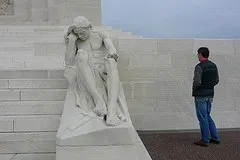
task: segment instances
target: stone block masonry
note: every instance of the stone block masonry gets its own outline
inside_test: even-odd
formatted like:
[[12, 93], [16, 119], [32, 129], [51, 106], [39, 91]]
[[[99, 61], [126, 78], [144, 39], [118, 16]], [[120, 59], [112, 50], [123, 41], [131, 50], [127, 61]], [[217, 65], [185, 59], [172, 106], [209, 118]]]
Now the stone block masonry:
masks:
[[[213, 116], [219, 128], [239, 128], [240, 114], [240, 70], [239, 66], [240, 58], [240, 40], [194, 39], [163, 39], [135, 38], [131, 35], [127, 34], [122, 34], [120, 30], [108, 28], [111, 33], [115, 47], [116, 47], [120, 56], [118, 66], [120, 77], [126, 97], [131, 118], [135, 128], [139, 130], [175, 130], [198, 129], [198, 123], [196, 118], [191, 89], [194, 67], [198, 62], [196, 55], [197, 48], [201, 46], [208, 46], [211, 52], [210, 58], [219, 66], [220, 82], [215, 88], [216, 92], [213, 104]], [[54, 160], [55, 156], [56, 132], [62, 111], [67, 86], [67, 82], [63, 75], [63, 61], [64, 57], [63, 36], [66, 26], [7, 26], [0, 26], [0, 33], [1, 37], [0, 46], [0, 119], [0, 159], [26, 160], [35, 159]], [[60, 5], [62, 1], [57, 2], [53, 0], [50, 5]], [[51, 38], [45, 38], [51, 34]], [[29, 122], [29, 126], [25, 124]]]
[[58, 128], [63, 108], [67, 85], [67, 80], [63, 77], [62, 70], [18, 70], [1, 70], [0, 73], [0, 136], [0, 160], [31, 160], [35, 159], [50, 160], [55, 160], [56, 144], [56, 132]]
[[[210, 60], [214, 61], [218, 66], [219, 70], [220, 82], [215, 88], [215, 96], [213, 104], [213, 115], [219, 128], [240, 128], [239, 119], [240, 121], [239, 103], [240, 89], [239, 49], [239, 40], [207, 39], [148, 39], [118, 38], [117, 48], [120, 55], [119, 67], [120, 77], [121, 81], [128, 86], [125, 90], [127, 96], [127, 100], [132, 120], [136, 128], [140, 130], [178, 130], [199, 129], [198, 122], [196, 118], [194, 104], [191, 95], [191, 89], [194, 67], [198, 63], [197, 54], [197, 49], [202, 46], [207, 46], [210, 50]], [[225, 116], [230, 118], [224, 118]]]
[[19, 24], [26, 24], [30, 25], [35, 24], [40, 25], [38, 24], [60, 25], [58, 24], [65, 25], [69, 25], [72, 21], [73, 18], [79, 15], [83, 15], [88, 17], [94, 25], [101, 25], [101, 0], [16, 0], [6, 9], [6, 13], [14, 13], [10, 16], [0, 16], [0, 24], [10, 24], [14, 25]]

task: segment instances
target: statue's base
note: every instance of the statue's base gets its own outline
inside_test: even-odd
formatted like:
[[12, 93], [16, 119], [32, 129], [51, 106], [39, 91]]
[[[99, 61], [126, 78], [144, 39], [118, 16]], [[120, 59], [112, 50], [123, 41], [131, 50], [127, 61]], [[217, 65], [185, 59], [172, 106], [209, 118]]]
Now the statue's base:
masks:
[[151, 160], [151, 159], [146, 149], [142, 143], [140, 139], [139, 140], [139, 141], [134, 144], [129, 144], [125, 145], [123, 144], [119, 145], [115, 145], [89, 146], [61, 146], [57, 146], [56, 149], [56, 160], [75, 160], [73, 159], [82, 160]]
[[79, 108], [75, 106], [74, 102], [74, 86], [70, 86], [68, 89], [63, 112], [60, 125], [58, 131], [57, 135], [57, 139], [56, 160], [122, 160], [152, 160], [138, 135], [133, 126], [129, 115], [124, 101], [124, 108], [126, 116], [126, 121], [118, 126], [110, 127], [112, 126], [107, 126], [103, 119], [97, 117], [93, 118], [93, 117], [86, 116], [80, 112]]

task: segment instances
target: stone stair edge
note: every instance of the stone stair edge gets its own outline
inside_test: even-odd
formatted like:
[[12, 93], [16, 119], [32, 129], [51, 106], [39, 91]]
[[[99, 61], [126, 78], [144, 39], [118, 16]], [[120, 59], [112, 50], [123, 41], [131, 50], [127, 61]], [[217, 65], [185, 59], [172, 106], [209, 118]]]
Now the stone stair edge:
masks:
[[[10, 25], [0, 25], [0, 31], [1, 29], [4, 30], [4, 28], [7, 32], [8, 28], [9, 28], [13, 30], [16, 28], [18, 28], [18, 29], [22, 27], [22, 30], [26, 30], [25, 31], [29, 28], [34, 29], [32, 30], [37, 29], [45, 29], [43, 28], [50, 29], [48, 28], [55, 29], [67, 29], [68, 26], [66, 25], [55, 25], [57, 26], [51, 25], [42, 25], [44, 26], [34, 25], [30, 26], [26, 25], [9, 26]], [[124, 33], [129, 33], [133, 36], [141, 36], [143, 35], [132, 34], [132, 32], [123, 31], [120, 29], [113, 28], [112, 26], [108, 26], [103, 25], [99, 26], [95, 26], [92, 28], [105, 29], [112, 31], [116, 31]], [[58, 30], [57, 32], [59, 32]]]

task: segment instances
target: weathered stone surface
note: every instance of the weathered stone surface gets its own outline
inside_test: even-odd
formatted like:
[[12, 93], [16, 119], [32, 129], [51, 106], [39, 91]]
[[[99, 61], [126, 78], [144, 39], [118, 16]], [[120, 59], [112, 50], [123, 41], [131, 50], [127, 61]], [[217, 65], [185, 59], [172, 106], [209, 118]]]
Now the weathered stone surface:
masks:
[[[236, 40], [172, 39], [161, 39], [125, 38], [116, 38], [120, 36], [130, 36], [130, 33], [123, 33], [118, 29], [111, 29], [109, 31], [120, 57], [118, 64], [120, 78], [122, 82], [133, 124], [136, 129], [143, 130], [158, 130], [199, 129], [196, 117], [193, 98], [191, 96], [191, 87], [192, 83], [194, 66], [198, 63], [197, 54], [197, 49], [201, 46], [208, 46], [210, 49], [210, 59], [217, 64], [220, 76], [220, 82], [215, 88], [215, 97], [213, 103], [212, 113], [218, 127], [223, 128], [239, 127], [240, 95], [239, 83], [240, 73], [239, 65], [240, 41]], [[57, 117], [61, 114], [65, 96], [64, 89], [68, 85], [64, 82], [63, 69], [59, 66], [63, 60], [64, 49], [63, 39], [67, 26], [0, 26], [1, 45], [0, 49], [1, 65], [7, 69], [11, 68], [13, 70], [0, 70], [0, 86], [1, 90], [0, 103], [0, 131], [7, 134], [15, 129], [20, 132], [31, 132], [56, 131], [59, 121]], [[54, 152], [54, 141], [43, 143], [38, 141], [33, 143], [24, 141], [9, 145], [12, 154], [19, 150], [13, 147], [22, 145], [26, 147], [19, 153], [34, 153], [39, 147], [41, 152]], [[64, 1], [49, 0], [48, 15], [49, 20], [55, 23], [63, 23], [67, 21], [66, 13], [66, 9], [63, 5]], [[20, 0], [15, 3], [27, 9], [20, 11], [18, 8], [16, 14], [25, 17], [26, 22], [34, 16], [38, 19], [44, 20], [44, 9], [36, 10], [31, 15], [29, 6], [23, 6], [29, 3], [24, 0]], [[26, 159], [32, 159], [37, 158], [46, 160], [55, 158], [55, 155], [39, 155], [19, 154], [13, 158]], [[73, 1], [69, 2], [70, 6], [67, 10], [75, 9], [74, 13], [69, 13], [69, 16], [78, 13]], [[19, 71], [19, 68], [27, 67], [32, 70], [23, 70]], [[39, 7], [41, 9], [44, 2], [33, 2], [40, 3]], [[94, 4], [94, 1], [83, 2], [85, 3]], [[19, 18], [13, 23], [24, 20]], [[30, 56], [38, 56], [31, 60]], [[5, 155], [7, 158], [13, 154]], [[9, 23], [14, 20], [10, 18]], [[226, 117], [233, 117], [227, 120]], [[0, 18], [0, 23], [4, 20]], [[27, 122], [31, 125], [26, 126]], [[81, 0], [76, 3], [82, 3]], [[98, 27], [100, 31], [103, 28]], [[9, 87], [14, 90], [8, 90]], [[37, 148], [33, 149], [36, 144]], [[31, 69], [35, 67], [36, 70]]]
[[66, 89], [44, 89], [40, 90], [41, 89], [37, 90], [22, 90], [21, 93], [21, 100], [28, 100], [35, 101], [33, 100], [48, 101], [46, 100], [55, 101], [60, 101], [65, 100], [66, 93]]
[[181, 54], [191, 55], [196, 52], [193, 51], [193, 44], [194, 40], [192, 39], [159, 39], [158, 42], [158, 54], [178, 54], [183, 55]]
[[[0, 153], [25, 153], [23, 154], [32, 153], [30, 154], [36, 153], [55, 152], [55, 145], [56, 137], [55, 139], [56, 132], [40, 132], [36, 133], [0, 133], [0, 138], [1, 144], [0, 149]], [[18, 157], [17, 156], [13, 158], [15, 158], [18, 160]], [[19, 156], [19, 158], [21, 157], [25, 157], [23, 156]], [[28, 157], [26, 154], [26, 158]], [[34, 157], [33, 154], [32, 157]]]
[[66, 79], [46, 79], [38, 80], [34, 79], [36, 80], [9, 80], [9, 88], [27, 88], [44, 89], [62, 89], [66, 89], [68, 87], [68, 83]]
[[27, 78], [31, 79], [42, 78], [48, 78], [47, 71], [48, 70], [0, 70], [0, 79], [22, 79]]
[[56, 155], [52, 153], [49, 153], [45, 154], [18, 154], [13, 157], [12, 160], [54, 160], [56, 159]]
[[8, 81], [6, 80], [0, 80], [0, 89], [4, 88], [8, 88]]
[[15, 89], [15, 91], [11, 90], [0, 90], [0, 101], [9, 101], [13, 100], [11, 101], [16, 100], [20, 100], [20, 91], [16, 91]]
[[[6, 18], [3, 16], [0, 17], [0, 21], [5, 23], [0, 23], [5, 25], [8, 24], [22, 24], [26, 23], [27, 24], [37, 24], [45, 22], [47, 24], [70, 24], [72, 19], [77, 15], [82, 15], [89, 16], [91, 21], [95, 25], [100, 25], [101, 23], [101, 1], [97, 0], [85, 1], [87, 0], [73, 0], [61, 1], [63, 0], [58, 1], [54, 0], [43, 1], [31, 0], [33, 1], [23, 0], [19, 0], [14, 3], [14, 15], [10, 17]], [[8, 11], [12, 11], [12, 7], [9, 7]]]
[[[164, 130], [173, 130], [190, 129], [196, 129], [198, 128], [197, 123], [195, 116], [190, 113], [184, 112], [186, 113], [180, 113], [178, 112], [174, 113], [170, 112], [170, 113], [165, 112], [163, 113], [157, 113], [147, 114], [143, 115], [143, 125], [146, 130], [156, 130], [156, 128], [162, 128], [162, 126], [164, 126]], [[154, 123], [156, 121], [159, 123]], [[167, 126], [166, 124], [167, 121]]]
[[118, 41], [118, 45], [119, 53], [122, 54], [138, 54], [136, 55], [143, 54], [151, 54], [156, 55], [157, 53], [157, 47], [158, 47], [157, 43], [157, 39], [141, 39], [125, 38], [119, 38]]
[[64, 78], [65, 79], [64, 75], [64, 71], [62, 70], [49, 70], [48, 73], [48, 77], [54, 79], [60, 79]]
[[53, 115], [58, 114], [59, 116], [62, 112], [64, 103], [63, 101], [17, 101], [13, 102], [9, 101], [11, 102], [0, 102], [0, 115]]
[[0, 154], [0, 159], [3, 160], [10, 160], [16, 155], [14, 154]]
[[148, 113], [152, 113], [154, 108], [154, 100], [152, 99], [128, 99], [127, 103], [128, 105], [128, 107], [130, 114], [138, 114], [142, 113], [143, 114]]
[[149, 68], [170, 68], [171, 66], [171, 56], [169, 55], [131, 55], [130, 63], [130, 67], [131, 69], [142, 68], [144, 69]]
[[123, 82], [135, 82], [144, 80], [153, 79], [154, 79], [155, 71], [156, 70], [151, 69], [147, 70], [139, 69], [135, 69], [131, 70], [120, 70], [119, 72], [120, 80]]
[[5, 119], [7, 120], [1, 119], [0, 122], [0, 132], [12, 132], [13, 130], [13, 120], [9, 120]]
[[235, 54], [240, 54], [240, 40], [235, 40]]
[[197, 52], [197, 49], [200, 47], [205, 46], [209, 48], [211, 56], [212, 55], [230, 55], [234, 54], [234, 49], [235, 51], [234, 46], [235, 48], [234, 44], [234, 40], [217, 40], [201, 39], [195, 39], [194, 42], [194, 51]]

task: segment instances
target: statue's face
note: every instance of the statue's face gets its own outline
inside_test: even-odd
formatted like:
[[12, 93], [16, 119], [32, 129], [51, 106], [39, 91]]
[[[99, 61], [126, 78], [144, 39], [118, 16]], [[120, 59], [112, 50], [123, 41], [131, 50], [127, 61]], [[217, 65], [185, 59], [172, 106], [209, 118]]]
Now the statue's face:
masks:
[[90, 29], [88, 28], [77, 28], [73, 30], [75, 34], [80, 38], [78, 39], [85, 40], [89, 37], [90, 33]]

